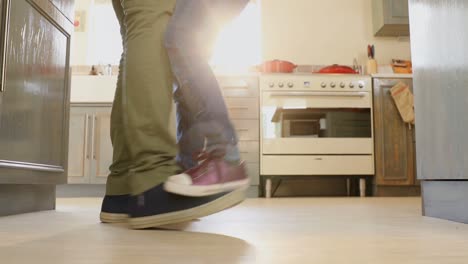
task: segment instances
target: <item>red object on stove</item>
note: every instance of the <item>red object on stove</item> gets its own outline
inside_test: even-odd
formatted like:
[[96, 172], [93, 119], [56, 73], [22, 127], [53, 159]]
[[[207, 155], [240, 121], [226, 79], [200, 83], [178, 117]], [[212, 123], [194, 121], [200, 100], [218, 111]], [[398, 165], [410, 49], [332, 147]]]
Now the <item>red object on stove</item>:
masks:
[[293, 72], [297, 65], [293, 64], [292, 62], [280, 60], [270, 60], [272, 61], [267, 61], [257, 67], [260, 72], [267, 73], [289, 73]]
[[320, 70], [319, 69], [319, 73], [332, 74], [357, 74], [357, 72], [353, 69], [351, 67], [340, 65], [335, 64], [330, 66], [325, 67]]

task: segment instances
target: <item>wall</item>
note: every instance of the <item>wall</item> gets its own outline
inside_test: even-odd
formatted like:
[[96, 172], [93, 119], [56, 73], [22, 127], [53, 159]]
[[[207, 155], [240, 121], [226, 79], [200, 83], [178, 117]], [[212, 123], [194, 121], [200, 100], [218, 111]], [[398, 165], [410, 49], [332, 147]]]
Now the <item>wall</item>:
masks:
[[92, 0], [79, 0], [75, 2], [75, 11], [86, 11], [86, 15], [84, 18], [85, 28], [85, 32], [75, 32], [72, 38], [71, 47], [71, 65], [83, 65], [87, 64], [87, 51], [89, 43], [89, 33], [91, 22], [92, 17], [88, 14], [94, 1]]
[[262, 20], [263, 26], [262, 30], [263, 54], [263, 59], [280, 59], [289, 60], [299, 64], [310, 64], [323, 65], [336, 63], [351, 65], [354, 57], [358, 58], [361, 64], [365, 64], [367, 57], [366, 44], [374, 44], [376, 49], [376, 58], [379, 64], [389, 64], [392, 58], [411, 59], [409, 39], [385, 38], [374, 38], [372, 31], [372, 15], [371, 0], [262, 0]]

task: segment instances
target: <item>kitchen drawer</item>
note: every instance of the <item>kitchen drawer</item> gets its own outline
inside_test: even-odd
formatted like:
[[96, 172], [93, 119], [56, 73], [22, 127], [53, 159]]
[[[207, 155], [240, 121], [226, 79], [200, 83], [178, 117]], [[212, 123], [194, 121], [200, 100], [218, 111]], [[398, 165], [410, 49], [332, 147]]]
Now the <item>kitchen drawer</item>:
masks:
[[253, 185], [259, 185], [259, 181], [260, 169], [259, 163], [248, 163], [246, 164], [247, 168], [247, 173], [250, 178], [251, 182], [250, 184]]
[[259, 163], [259, 141], [238, 141], [238, 146], [240, 153], [241, 156], [244, 161], [249, 162]]
[[258, 77], [240, 77], [218, 76], [217, 78], [224, 97], [258, 97], [259, 92]]
[[238, 140], [241, 141], [249, 140], [258, 141], [259, 139], [259, 121], [257, 120], [237, 119], [233, 119], [232, 122], [238, 136]]
[[258, 98], [226, 98], [225, 100], [229, 113], [230, 117], [236, 119], [259, 119], [259, 115]]
[[288, 155], [284, 156], [276, 155], [264, 155], [261, 159], [261, 175], [279, 175], [283, 176], [292, 175], [322, 175], [374, 175], [374, 159], [372, 155], [348, 155], [344, 156], [336, 155], [321, 155]]

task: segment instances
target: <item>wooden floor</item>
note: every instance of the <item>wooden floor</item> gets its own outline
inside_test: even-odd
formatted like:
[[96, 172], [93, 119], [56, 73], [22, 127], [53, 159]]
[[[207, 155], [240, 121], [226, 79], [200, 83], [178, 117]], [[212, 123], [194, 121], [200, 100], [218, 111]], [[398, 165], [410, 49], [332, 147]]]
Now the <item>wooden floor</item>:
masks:
[[59, 199], [57, 212], [47, 212], [0, 218], [0, 263], [35, 263], [99, 264], [110, 263], [140, 264], [149, 263], [355, 263], [399, 263], [438, 263], [468, 263], [468, 225], [461, 224], [420, 216], [420, 198], [369, 198], [365, 199], [344, 198], [302, 199], [252, 199], [235, 208], [188, 224], [170, 227], [183, 230], [151, 230], [133, 231], [121, 226], [99, 224], [97, 219], [100, 199]]

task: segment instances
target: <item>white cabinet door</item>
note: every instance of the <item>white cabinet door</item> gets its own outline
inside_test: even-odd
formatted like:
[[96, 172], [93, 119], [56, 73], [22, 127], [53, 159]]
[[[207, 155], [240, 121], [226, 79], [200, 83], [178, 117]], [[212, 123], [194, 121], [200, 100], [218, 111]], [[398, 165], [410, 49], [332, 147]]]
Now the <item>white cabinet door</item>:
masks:
[[110, 122], [111, 108], [106, 107], [106, 108], [99, 109], [95, 112], [94, 119], [93, 147], [93, 169], [91, 175], [91, 183], [98, 184], [102, 183], [106, 183], [109, 172], [109, 168], [112, 163], [113, 150], [110, 135]]
[[389, 3], [390, 7], [389, 8], [390, 11], [388, 23], [395, 24], [408, 24], [409, 22], [409, 13], [408, 0], [391, 0]]
[[68, 173], [68, 183], [89, 183], [90, 179], [89, 174], [90, 147], [88, 143], [90, 125], [93, 117], [88, 113], [86, 108], [71, 108], [70, 115], [69, 144]]

